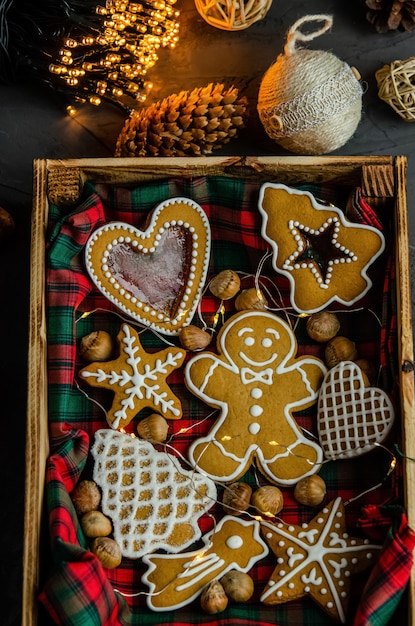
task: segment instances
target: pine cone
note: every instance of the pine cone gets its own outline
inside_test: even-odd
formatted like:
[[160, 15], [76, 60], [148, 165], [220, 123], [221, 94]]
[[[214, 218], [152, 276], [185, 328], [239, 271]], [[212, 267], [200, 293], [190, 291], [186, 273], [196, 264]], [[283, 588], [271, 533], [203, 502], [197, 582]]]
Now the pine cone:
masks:
[[127, 120], [117, 140], [115, 156], [128, 157], [161, 156], [165, 157], [182, 156], [199, 156], [209, 154], [215, 149], [219, 148], [237, 136], [238, 130], [243, 128], [247, 113], [247, 98], [238, 98], [238, 90], [234, 87], [224, 90], [224, 84], [208, 84], [208, 86], [171, 95], [159, 102], [152, 104], [146, 108], [133, 112]]
[[369, 22], [375, 26], [377, 32], [381, 34], [394, 30], [402, 30], [412, 32], [415, 28], [415, 0], [366, 0], [366, 4], [369, 9], [366, 15]]

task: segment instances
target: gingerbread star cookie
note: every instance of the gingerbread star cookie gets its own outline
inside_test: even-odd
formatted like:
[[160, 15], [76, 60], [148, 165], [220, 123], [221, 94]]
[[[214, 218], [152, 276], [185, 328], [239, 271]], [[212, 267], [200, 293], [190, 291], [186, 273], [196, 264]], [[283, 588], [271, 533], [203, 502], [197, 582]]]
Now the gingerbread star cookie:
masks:
[[335, 302], [351, 306], [364, 296], [373, 284], [367, 273], [369, 268], [384, 250], [385, 242], [382, 233], [374, 227], [350, 222], [338, 207], [321, 205], [310, 193], [290, 188], [280, 184], [266, 183], [260, 189], [259, 208], [262, 218], [262, 236], [273, 248], [273, 266], [276, 271], [288, 278], [290, 286], [290, 299], [292, 307], [300, 313], [314, 313]]
[[185, 351], [174, 347], [170, 347], [154, 353], [146, 352], [142, 346], [139, 337], [139, 333], [129, 325], [123, 324], [118, 334], [119, 355], [116, 359], [105, 362], [94, 362], [80, 370], [79, 375], [90, 385], [111, 390], [114, 394], [112, 405], [107, 414], [107, 419], [112, 428], [119, 429], [124, 427], [144, 408], [150, 408], [160, 413], [167, 419], [179, 419], [182, 415], [182, 409], [180, 401], [172, 392], [166, 380], [171, 373], [182, 365], [185, 358]]
[[362, 571], [373, 564], [381, 546], [373, 545], [367, 540], [350, 537], [346, 531], [344, 507], [341, 498], [337, 498], [331, 502], [307, 524], [298, 526], [281, 523], [275, 525], [262, 521], [262, 533], [277, 558], [277, 565], [261, 597], [261, 601], [270, 605], [283, 603], [309, 595], [328, 615], [345, 624], [350, 591], [351, 575]]
[[185, 381], [190, 391], [212, 407], [219, 409], [219, 417], [208, 434], [194, 441], [189, 450], [189, 459], [193, 465], [215, 480], [225, 483], [235, 481], [246, 472], [253, 462], [270, 481], [284, 486], [295, 484], [301, 477], [318, 472], [322, 458], [322, 451], [319, 445], [305, 436], [295, 420], [293, 413], [311, 406], [315, 402], [326, 368], [320, 360], [312, 356], [297, 357], [297, 344], [293, 329], [284, 321], [271, 312], [243, 311], [230, 318], [222, 327], [217, 338], [217, 354], [202, 352], [193, 357], [187, 364], [185, 370]]
[[157, 451], [150, 442], [109, 429], [103, 429], [96, 432], [94, 444], [91, 450], [94, 461], [93, 478], [102, 490], [102, 510], [112, 519], [114, 536], [120, 547], [123, 556], [135, 559], [159, 549], [164, 549], [172, 553], [180, 552], [202, 536], [197, 521], [212, 506], [216, 499], [216, 487], [210, 479], [202, 476], [196, 472], [183, 469], [176, 458], [164, 452]]
[[177, 335], [181, 327], [190, 323], [202, 293], [210, 258], [210, 226], [206, 215], [201, 207], [191, 199], [178, 197], [169, 199], [157, 206], [150, 215], [143, 230], [122, 222], [108, 223], [94, 231], [86, 244], [85, 253], [85, 263], [87, 271], [95, 285], [111, 302], [128, 315], [142, 324], [168, 335]]
[[150, 608], [156, 611], [166, 611], [175, 609], [185, 606], [201, 594], [205, 585], [214, 579], [218, 579], [231, 569], [237, 569], [243, 572], [248, 572], [256, 562], [268, 554], [268, 548], [260, 536], [259, 523], [254, 520], [246, 521], [229, 516], [225, 516], [217, 524], [214, 529], [203, 537], [204, 547], [191, 552], [174, 555], [148, 555], [143, 558], [143, 562], [148, 565], [147, 571], [141, 580], [150, 587], [150, 593], [147, 597], [147, 603]]
[[387, 394], [381, 389], [377, 387], [366, 387], [363, 379], [361, 369], [352, 361], [342, 361], [327, 372], [320, 389], [318, 403], [318, 426], [319, 442], [322, 447], [326, 458], [332, 460], [351, 458], [367, 453], [386, 438], [390, 431], [394, 421], [394, 408]]

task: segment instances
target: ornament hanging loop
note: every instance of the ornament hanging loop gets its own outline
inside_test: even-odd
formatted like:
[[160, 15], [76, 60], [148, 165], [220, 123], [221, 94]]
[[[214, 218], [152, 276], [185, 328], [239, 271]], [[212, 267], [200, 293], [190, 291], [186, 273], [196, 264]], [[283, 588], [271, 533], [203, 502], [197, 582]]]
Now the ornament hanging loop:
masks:
[[[333, 22], [333, 18], [331, 15], [321, 14], [315, 15], [306, 15], [295, 22], [288, 31], [286, 44], [284, 48], [284, 52], [286, 56], [289, 56], [295, 52], [296, 45], [298, 41], [306, 42], [314, 39], [322, 35], [332, 27]], [[323, 22], [321, 28], [310, 33], [303, 33], [300, 29], [304, 24], [313, 22]]]

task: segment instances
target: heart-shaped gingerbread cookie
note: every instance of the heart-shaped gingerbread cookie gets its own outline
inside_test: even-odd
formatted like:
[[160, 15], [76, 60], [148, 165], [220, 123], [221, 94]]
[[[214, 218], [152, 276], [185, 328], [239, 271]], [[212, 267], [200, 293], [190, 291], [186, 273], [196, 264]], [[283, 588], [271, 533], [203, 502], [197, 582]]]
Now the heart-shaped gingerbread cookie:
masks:
[[167, 335], [177, 335], [180, 329], [190, 323], [198, 303], [205, 282], [210, 256], [210, 229], [208, 219], [202, 208], [191, 199], [176, 197], [165, 201], [156, 207], [147, 220], [144, 230], [139, 230], [133, 226], [122, 222], [108, 223], [93, 232], [86, 245], [85, 256], [86, 268], [94, 284], [111, 302], [128, 315], [142, 324]]
[[375, 387], [366, 387], [359, 367], [352, 361], [343, 361], [328, 371], [324, 379], [319, 393], [318, 406], [318, 431], [320, 443], [326, 458], [332, 460], [344, 459], [359, 456], [371, 450], [385, 439], [389, 432], [394, 420], [394, 411], [393, 406], [388, 396], [382, 389]]

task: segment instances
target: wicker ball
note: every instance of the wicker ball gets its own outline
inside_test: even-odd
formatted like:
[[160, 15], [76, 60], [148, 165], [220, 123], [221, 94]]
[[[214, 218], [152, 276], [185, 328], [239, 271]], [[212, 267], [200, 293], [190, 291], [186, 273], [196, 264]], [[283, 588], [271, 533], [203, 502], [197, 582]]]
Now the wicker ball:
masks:
[[232, 31], [242, 30], [247, 28], [255, 22], [264, 18], [272, 3], [272, 0], [253, 0], [236, 2], [229, 0], [224, 1], [218, 0], [212, 2], [212, 0], [195, 0], [195, 5], [198, 12], [205, 20], [210, 25], [223, 30]]
[[[284, 148], [295, 153], [319, 155], [331, 152], [345, 144], [355, 131], [361, 118], [362, 98], [362, 90], [357, 73], [347, 64], [329, 52], [296, 48], [297, 41], [309, 41], [315, 37], [324, 33], [332, 24], [332, 17], [323, 14], [303, 17], [293, 25], [288, 34], [284, 54], [279, 55], [275, 63], [268, 69], [263, 78], [259, 90], [257, 108], [260, 119], [268, 135]], [[300, 29], [303, 24], [311, 21], [323, 21], [323, 27], [311, 34], [303, 34]]]
[[415, 121], [415, 57], [411, 57], [405, 61], [397, 60], [388, 65], [385, 65], [375, 73], [378, 89], [379, 98], [391, 106], [396, 113], [406, 121], [410, 122]]

